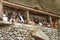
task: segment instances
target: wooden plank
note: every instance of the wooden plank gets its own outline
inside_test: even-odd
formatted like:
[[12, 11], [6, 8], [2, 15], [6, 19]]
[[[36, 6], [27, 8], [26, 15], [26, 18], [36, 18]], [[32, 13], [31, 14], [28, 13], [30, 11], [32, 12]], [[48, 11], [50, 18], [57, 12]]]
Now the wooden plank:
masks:
[[37, 14], [43, 13], [42, 14], [53, 16], [56, 17], [60, 17], [60, 16], [50, 13], [42, 11], [43, 10], [38, 10], [31, 8], [20, 5], [15, 4], [10, 2], [2, 1], [3, 3], [3, 5], [15, 8], [20, 9], [20, 8], [26, 10], [37, 12], [39, 12]]
[[8, 25], [12, 25], [12, 22], [6, 21], [0, 21], [0, 24], [5, 25], [3, 24]]

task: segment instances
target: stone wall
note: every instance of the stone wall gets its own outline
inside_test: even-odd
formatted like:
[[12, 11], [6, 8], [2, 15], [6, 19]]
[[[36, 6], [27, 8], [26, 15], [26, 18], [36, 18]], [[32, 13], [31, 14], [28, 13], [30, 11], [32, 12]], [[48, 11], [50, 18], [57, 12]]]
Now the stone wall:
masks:
[[30, 33], [30, 30], [27, 30], [29, 29], [21, 26], [13, 25], [15, 26], [11, 25], [10, 27], [6, 25], [4, 27], [0, 26], [0, 40], [33, 40], [33, 39]]
[[[0, 22], [0, 25], [0, 40], [35, 40], [32, 36], [38, 37], [45, 40], [57, 40], [58, 38], [58, 33], [57, 29], [49, 28], [38, 26], [30, 25], [17, 23], [13, 23], [13, 25], [9, 24], [11, 25], [7, 24], [4, 22], [1, 24]], [[4, 23], [6, 24], [3, 26], [1, 26], [3, 24]]]
[[58, 40], [58, 30], [56, 29], [51, 28], [47, 28], [43, 27], [42, 30], [46, 35], [49, 35], [47, 36], [51, 39], [49, 40]]

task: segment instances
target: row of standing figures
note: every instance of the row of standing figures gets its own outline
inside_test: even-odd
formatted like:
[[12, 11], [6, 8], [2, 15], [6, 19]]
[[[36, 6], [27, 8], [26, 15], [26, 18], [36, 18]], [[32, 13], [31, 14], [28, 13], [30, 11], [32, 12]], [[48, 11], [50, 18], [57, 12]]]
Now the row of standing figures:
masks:
[[[11, 16], [13, 15], [11, 13], [7, 15], [4, 13], [1, 15], [3, 16], [2, 19], [4, 21], [9, 21], [17, 23], [23, 23], [27, 24], [28, 22], [27, 18], [25, 18], [23, 14], [19, 13], [15, 16]], [[29, 21], [30, 24], [35, 24], [33, 25], [38, 24], [39, 24], [39, 23], [38, 19], [33, 19], [35, 20], [31, 19]], [[42, 25], [42, 23], [40, 21], [40, 25]]]
[[[17, 23], [23, 23], [27, 24], [28, 22], [26, 18], [25, 18], [23, 14], [19, 13], [15, 16], [13, 18], [12, 14], [7, 15], [4, 13], [1, 15], [3, 16], [2, 19], [4, 21], [9, 21]], [[37, 24], [42, 25], [45, 23], [46, 24], [45, 22], [43, 23], [37, 19], [31, 20], [30, 18], [29, 23], [31, 24], [35, 24], [33, 25]], [[48, 26], [50, 26], [49, 24]]]
[[14, 16], [10, 15], [12, 14], [6, 15], [4, 12], [2, 15], [2, 20], [5, 21], [9, 21], [18, 23], [22, 22], [20, 23], [24, 23], [25, 21], [24, 14], [23, 16], [20, 12], [18, 15]]

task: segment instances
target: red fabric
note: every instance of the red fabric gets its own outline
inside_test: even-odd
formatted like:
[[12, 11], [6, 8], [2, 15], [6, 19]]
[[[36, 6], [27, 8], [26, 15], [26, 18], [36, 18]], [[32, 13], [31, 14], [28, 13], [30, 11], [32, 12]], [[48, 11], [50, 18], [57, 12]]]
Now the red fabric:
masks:
[[19, 23], [19, 19], [13, 19], [12, 18], [13, 22]]

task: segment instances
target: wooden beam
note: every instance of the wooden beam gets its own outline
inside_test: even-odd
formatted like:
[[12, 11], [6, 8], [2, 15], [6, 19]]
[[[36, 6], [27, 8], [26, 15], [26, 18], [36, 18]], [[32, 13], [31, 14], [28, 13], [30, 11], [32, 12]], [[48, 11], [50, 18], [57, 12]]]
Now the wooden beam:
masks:
[[36, 14], [38, 14], [42, 13], [43, 14], [52, 16], [57, 17], [59, 17], [60, 19], [60, 16], [50, 13], [42, 11], [43, 10], [38, 10], [31, 8], [24, 6], [13, 3], [4, 1], [2, 1], [3, 3], [3, 5], [15, 8], [20, 9], [29, 10], [29, 11], [40, 12]]
[[53, 26], [52, 17], [50, 16], [49, 15], [50, 25], [52, 28]]
[[0, 18], [2, 18], [3, 9], [3, 5], [2, 0], [0, 0]]

